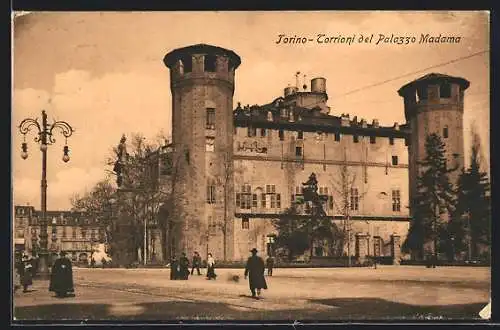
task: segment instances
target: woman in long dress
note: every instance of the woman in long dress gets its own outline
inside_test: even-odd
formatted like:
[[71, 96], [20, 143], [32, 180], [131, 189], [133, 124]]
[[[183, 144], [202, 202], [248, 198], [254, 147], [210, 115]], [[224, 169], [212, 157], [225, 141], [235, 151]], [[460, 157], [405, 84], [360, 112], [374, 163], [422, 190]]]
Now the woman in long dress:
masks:
[[215, 268], [215, 261], [211, 253], [208, 254], [207, 263], [207, 275], [206, 275], [208, 280], [215, 279], [216, 279]]

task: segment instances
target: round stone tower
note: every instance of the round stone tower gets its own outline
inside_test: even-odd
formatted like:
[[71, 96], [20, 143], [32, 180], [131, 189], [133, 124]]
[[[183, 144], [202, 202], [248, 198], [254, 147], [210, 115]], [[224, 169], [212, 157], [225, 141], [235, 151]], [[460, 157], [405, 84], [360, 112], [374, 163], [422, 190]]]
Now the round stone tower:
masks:
[[164, 57], [164, 63], [170, 70], [170, 82], [172, 97], [172, 130], [174, 150], [172, 183], [175, 192], [173, 218], [176, 224], [174, 247], [174, 253], [178, 255], [185, 251], [189, 257], [197, 250], [204, 259], [209, 251], [216, 259], [231, 258], [233, 249], [233, 229], [234, 207], [231, 203], [234, 189], [233, 170], [233, 101], [235, 70], [241, 63], [240, 57], [232, 51], [222, 48], [203, 44], [199, 44], [173, 50]]
[[425, 158], [425, 144], [426, 138], [429, 134], [436, 133], [441, 136], [442, 140], [445, 144], [447, 163], [447, 168], [458, 168], [450, 174], [450, 180], [454, 185], [464, 165], [463, 113], [464, 109], [464, 92], [469, 86], [469, 81], [459, 77], [454, 77], [441, 74], [431, 73], [405, 85], [399, 89], [398, 94], [404, 98], [405, 117], [411, 133], [410, 141], [408, 145], [409, 151], [410, 206], [416, 193], [416, 184], [419, 171], [417, 163]]

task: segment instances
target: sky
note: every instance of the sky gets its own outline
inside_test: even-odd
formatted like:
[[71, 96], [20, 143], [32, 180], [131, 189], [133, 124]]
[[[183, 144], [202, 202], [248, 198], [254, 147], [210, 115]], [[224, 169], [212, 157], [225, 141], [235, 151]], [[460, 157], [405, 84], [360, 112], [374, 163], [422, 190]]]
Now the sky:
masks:
[[[171, 99], [169, 73], [162, 61], [164, 55], [173, 49], [200, 43], [210, 44], [234, 50], [243, 61], [236, 72], [234, 104], [265, 104], [282, 95], [285, 87], [295, 84], [295, 72], [301, 71], [300, 85], [315, 77], [325, 77], [332, 115], [347, 113], [370, 122], [374, 119], [387, 126], [405, 122], [402, 99], [396, 92], [401, 86], [428, 73], [435, 72], [466, 78], [471, 84], [465, 95], [464, 128], [466, 153], [470, 148], [470, 127], [475, 124], [481, 137], [485, 167], [489, 168], [489, 121], [490, 115], [489, 13], [484, 11], [438, 12], [350, 12], [325, 11], [321, 12], [30, 12], [13, 19], [13, 38], [12, 151], [13, 201], [15, 205], [31, 205], [40, 209], [41, 153], [32, 132], [27, 137], [29, 157], [24, 161], [20, 156], [23, 139], [17, 127], [24, 118], [40, 118], [42, 109], [47, 111], [49, 120], [65, 120], [76, 130], [68, 140], [71, 160], [67, 163], [62, 162], [64, 138], [56, 133], [56, 143], [48, 147], [48, 210], [62, 210], [71, 208], [70, 198], [76, 193], [82, 194], [107, 175], [106, 160], [123, 133], [141, 132], [149, 139], [153, 139], [160, 133], [171, 135]], [[314, 41], [303, 44], [276, 44], [280, 34], [316, 39], [318, 34], [329, 36], [373, 36], [372, 43], [320, 44]], [[419, 44], [421, 34], [435, 36], [460, 36], [460, 44]], [[380, 34], [389, 37], [415, 37], [417, 42], [408, 44], [386, 43], [376, 44]]]

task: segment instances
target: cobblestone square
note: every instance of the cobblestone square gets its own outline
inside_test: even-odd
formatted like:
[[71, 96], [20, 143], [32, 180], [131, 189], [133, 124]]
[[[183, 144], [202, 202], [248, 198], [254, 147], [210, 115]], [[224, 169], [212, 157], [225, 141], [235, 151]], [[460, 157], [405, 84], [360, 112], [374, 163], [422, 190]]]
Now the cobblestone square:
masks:
[[[56, 298], [49, 292], [47, 282], [36, 280], [30, 292], [23, 293], [19, 289], [14, 295], [14, 315], [17, 320], [111, 320], [309, 320], [435, 320], [451, 319], [464, 320], [479, 320], [479, 312], [490, 300], [490, 269], [481, 267], [440, 267], [433, 269], [417, 266], [380, 266], [376, 268], [339, 268], [305, 269], [276, 268], [272, 277], [266, 277], [270, 289], [264, 290], [261, 301], [252, 299], [241, 269], [217, 269], [218, 278], [214, 281], [207, 281], [204, 276], [191, 275], [189, 281], [170, 281], [170, 269], [74, 269], [76, 297]], [[240, 275], [240, 280], [236, 282], [229, 280], [234, 275]]]

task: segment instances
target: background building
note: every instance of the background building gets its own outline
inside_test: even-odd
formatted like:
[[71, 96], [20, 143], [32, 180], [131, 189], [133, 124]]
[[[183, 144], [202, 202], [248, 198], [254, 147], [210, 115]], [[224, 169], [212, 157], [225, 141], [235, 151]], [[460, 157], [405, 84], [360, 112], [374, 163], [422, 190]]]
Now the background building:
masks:
[[[47, 211], [48, 231], [48, 248], [53, 260], [61, 250], [66, 251], [73, 262], [78, 263], [88, 263], [94, 252], [98, 250], [100, 244], [105, 243], [105, 233], [104, 228], [97, 219], [91, 219], [81, 212], [63, 211]], [[15, 249], [18, 251], [25, 251], [36, 257], [39, 248], [38, 241], [38, 236], [40, 233], [40, 227], [39, 223], [41, 216], [41, 211], [37, 211], [33, 206], [15, 206], [14, 228], [15, 238]]]

